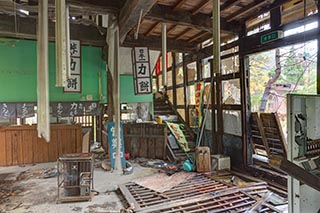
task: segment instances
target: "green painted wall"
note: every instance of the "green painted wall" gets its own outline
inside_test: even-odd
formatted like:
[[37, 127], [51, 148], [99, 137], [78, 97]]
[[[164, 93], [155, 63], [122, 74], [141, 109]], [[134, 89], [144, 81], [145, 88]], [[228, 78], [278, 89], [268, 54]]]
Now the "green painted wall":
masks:
[[121, 103], [140, 102], [151, 102], [153, 101], [153, 97], [152, 94], [144, 95], [134, 95], [134, 89], [133, 76], [131, 75], [121, 75], [120, 80], [120, 101]]
[[[0, 102], [20, 102], [24, 101], [29, 102], [36, 102], [37, 98], [37, 94], [36, 90], [37, 86], [36, 77], [37, 68], [36, 41], [26, 40], [0, 39]], [[106, 83], [105, 62], [101, 59], [102, 49], [100, 48], [88, 46], [82, 46], [81, 52], [82, 62], [82, 92], [78, 94], [73, 94], [63, 93], [63, 89], [55, 86], [55, 45], [51, 41], [49, 44], [49, 83], [50, 101], [74, 101], [85, 100], [86, 95], [92, 95], [94, 100], [99, 100], [99, 72], [101, 76], [101, 85], [103, 93], [101, 102], [106, 103]], [[120, 78], [120, 87], [121, 101], [122, 103], [135, 102], [152, 102], [152, 95], [134, 95], [133, 76], [127, 75], [122, 75]]]
[[[8, 42], [4, 42], [1, 39], [0, 48], [0, 101], [29, 101], [33, 102], [37, 100], [36, 81], [37, 65], [37, 52], [36, 41], [24, 40], [8, 40]], [[71, 94], [63, 93], [63, 88], [59, 87], [55, 87], [55, 45], [51, 41], [49, 44], [49, 83], [50, 101], [74, 101], [85, 100], [86, 95], [92, 95], [94, 100], [99, 100], [98, 84], [99, 86], [98, 75], [99, 72], [104, 74], [105, 64], [101, 58], [101, 48], [86, 46], [82, 46], [81, 52], [82, 62], [82, 92], [77, 94]]]

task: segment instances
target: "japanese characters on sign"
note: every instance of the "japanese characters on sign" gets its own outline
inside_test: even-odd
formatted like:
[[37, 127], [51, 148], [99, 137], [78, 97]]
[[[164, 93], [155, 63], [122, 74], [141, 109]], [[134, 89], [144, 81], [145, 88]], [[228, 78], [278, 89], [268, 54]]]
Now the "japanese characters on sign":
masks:
[[[117, 137], [115, 129], [115, 124], [114, 122], [110, 122], [107, 127], [108, 135], [109, 148], [110, 162], [111, 168], [114, 168], [115, 166], [116, 153], [117, 143]], [[124, 169], [126, 163], [124, 155], [124, 147], [123, 130], [123, 126], [121, 122], [120, 127], [120, 150], [121, 164]]]
[[98, 110], [98, 102], [87, 101], [85, 102], [55, 102], [50, 104], [52, 108], [52, 115], [56, 117], [70, 117], [88, 115], [98, 115], [99, 111]]
[[197, 117], [196, 126], [200, 126], [202, 121], [202, 109], [203, 93], [204, 84], [203, 82], [199, 82], [195, 84], [195, 89], [196, 87], [195, 94], [195, 103], [196, 101], [195, 112]]
[[82, 84], [81, 83], [81, 45], [80, 41], [76, 40], [70, 40], [70, 77], [67, 81], [67, 85], [64, 88], [64, 92], [73, 93], [80, 93]]
[[135, 94], [147, 94], [152, 93], [152, 85], [150, 67], [149, 55], [149, 51], [147, 47], [134, 47], [132, 52], [133, 56], [133, 68], [134, 76]]
[[180, 128], [180, 125], [175, 123], [166, 122], [167, 125], [170, 131], [174, 136], [179, 144], [179, 145], [185, 152], [189, 152], [190, 150], [189, 146], [188, 148], [188, 143], [185, 136], [183, 132]]
[[[50, 104], [51, 110], [50, 114], [55, 117], [67, 117], [82, 116], [86, 115], [91, 116], [99, 115], [99, 106], [97, 101], [83, 101], [81, 102], [77, 101], [75, 102], [51, 102]], [[24, 118], [33, 117], [35, 114], [35, 109], [36, 103], [30, 102], [22, 102], [16, 103], [4, 102], [0, 102], [0, 119], [7, 119]]]
[[1, 103], [0, 106], [0, 119], [7, 119], [14, 118], [16, 115], [16, 109], [15, 104], [7, 103]]
[[33, 117], [35, 113], [34, 106], [35, 108], [35, 103], [18, 103], [16, 104], [17, 116], [19, 118], [24, 118]]

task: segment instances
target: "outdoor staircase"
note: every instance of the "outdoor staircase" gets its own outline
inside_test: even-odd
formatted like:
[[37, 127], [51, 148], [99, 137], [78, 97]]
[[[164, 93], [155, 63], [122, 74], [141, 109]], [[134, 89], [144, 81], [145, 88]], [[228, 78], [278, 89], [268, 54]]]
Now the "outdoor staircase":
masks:
[[[191, 156], [193, 156], [195, 150], [196, 144], [196, 135], [194, 131], [190, 128], [180, 115], [172, 104], [168, 99], [161, 97], [163, 98], [160, 98], [154, 99], [154, 115], [156, 119], [159, 116], [165, 116], [171, 119], [170, 120], [169, 122], [180, 124], [183, 124], [185, 128], [182, 129], [188, 143], [190, 150], [188, 153]], [[173, 162], [181, 162], [187, 159], [187, 155], [185, 153], [181, 148], [179, 149], [172, 149], [168, 142], [167, 145], [167, 154], [168, 160], [172, 161]]]

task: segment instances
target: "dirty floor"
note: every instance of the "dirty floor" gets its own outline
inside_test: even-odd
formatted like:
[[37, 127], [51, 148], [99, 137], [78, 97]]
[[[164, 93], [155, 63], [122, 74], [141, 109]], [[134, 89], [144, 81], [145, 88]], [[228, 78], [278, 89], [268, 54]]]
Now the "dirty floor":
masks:
[[142, 167], [138, 164], [133, 163], [134, 169], [133, 173], [128, 175], [118, 174], [115, 172], [106, 171], [99, 168], [95, 168], [94, 175], [94, 189], [98, 192], [93, 198], [91, 202], [80, 202], [56, 204], [57, 194], [57, 177], [43, 178], [43, 172], [44, 170], [56, 167], [56, 163], [41, 163], [43, 164], [31, 165], [23, 167], [16, 166], [10, 167], [0, 167], [0, 190], [0, 212], [31, 212], [40, 213], [49, 212], [47, 213], [64, 212], [119, 212], [124, 206], [123, 198], [120, 195], [116, 190], [118, 185], [137, 179], [148, 176], [158, 172], [158, 170], [147, 167]]

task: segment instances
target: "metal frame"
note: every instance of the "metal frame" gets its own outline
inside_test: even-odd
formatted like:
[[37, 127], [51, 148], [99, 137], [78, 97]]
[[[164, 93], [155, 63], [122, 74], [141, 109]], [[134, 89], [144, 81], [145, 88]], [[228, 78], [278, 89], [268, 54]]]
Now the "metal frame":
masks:
[[[78, 163], [88, 163], [90, 168], [90, 169], [91, 189], [90, 191], [94, 189], [94, 158], [92, 154], [88, 153], [81, 153], [79, 154], [68, 154], [64, 155], [58, 159], [57, 164], [58, 173], [57, 180], [57, 203], [65, 202], [84, 201], [91, 201], [93, 194], [91, 191], [89, 196], [81, 196], [80, 194], [77, 196], [72, 196], [62, 195], [61, 190], [60, 192], [61, 189], [72, 188], [80, 188], [80, 184], [78, 179], [76, 185], [66, 186], [66, 182], [71, 180], [67, 180], [67, 172], [65, 167], [64, 164], [66, 162], [71, 163], [69, 162]], [[83, 165], [79, 167], [85, 166], [84, 167], [85, 171], [81, 172], [78, 177], [79, 179], [82, 172], [88, 172], [88, 165]], [[81, 168], [78, 169], [81, 170]]]

